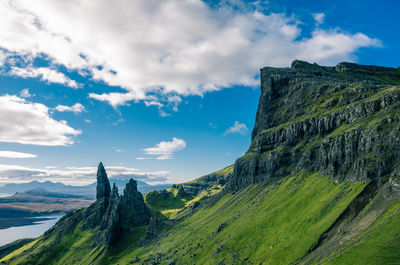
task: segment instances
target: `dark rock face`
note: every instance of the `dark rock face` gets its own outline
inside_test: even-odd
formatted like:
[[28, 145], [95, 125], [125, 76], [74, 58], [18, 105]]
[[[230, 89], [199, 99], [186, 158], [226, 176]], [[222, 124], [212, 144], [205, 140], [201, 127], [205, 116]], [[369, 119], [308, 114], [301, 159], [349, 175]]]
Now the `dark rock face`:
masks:
[[111, 191], [111, 187], [108, 179], [107, 174], [101, 161], [98, 167], [97, 176], [96, 196], [96, 200], [107, 199], [109, 198]]
[[54, 234], [58, 236], [60, 241], [62, 236], [72, 233], [80, 223], [82, 225], [81, 229], [85, 230], [90, 229], [94, 229], [96, 236], [93, 243], [93, 247], [103, 244], [107, 247], [116, 242], [125, 231], [129, 232], [130, 227], [149, 224], [150, 220], [150, 215], [149, 210], [145, 204], [142, 195], [137, 189], [137, 182], [131, 179], [125, 188], [123, 197], [119, 195], [117, 186], [114, 184], [111, 190], [109, 181], [106, 172], [102, 163], [100, 163], [98, 168], [97, 177], [97, 200], [87, 208], [77, 210], [63, 217], [55, 226], [45, 233], [45, 237], [49, 237]]
[[142, 194], [137, 190], [137, 185], [136, 180], [130, 179], [129, 183], [127, 183], [120, 201], [121, 213], [121, 217], [124, 224], [132, 226], [132, 225], [136, 226], [141, 225], [148, 224], [150, 220], [150, 215], [149, 210], [145, 204]]
[[[125, 187], [123, 196], [119, 196], [118, 189], [114, 183], [111, 193], [107, 202], [107, 206], [101, 218], [99, 229], [94, 245], [104, 243], [108, 246], [116, 242], [125, 230], [129, 232], [130, 227], [144, 225], [148, 224], [150, 220], [150, 214], [149, 210], [145, 204], [142, 194], [137, 189], [137, 184], [135, 180], [131, 179], [130, 180]], [[102, 200], [95, 202], [100, 204], [105, 200], [101, 199]], [[96, 215], [94, 216], [98, 217], [100, 216]]]
[[110, 197], [108, 206], [100, 227], [100, 229], [105, 229], [105, 240], [107, 245], [113, 244], [118, 239], [122, 232], [121, 220], [120, 216], [121, 214], [120, 199], [116, 185], [114, 183]]
[[233, 174], [227, 186], [233, 191], [254, 183], [272, 181], [304, 170], [308, 170], [336, 177], [339, 181], [343, 179], [384, 182], [396, 171], [400, 162], [400, 120], [399, 116], [400, 100], [399, 74], [393, 74], [395, 69], [372, 66], [363, 66], [344, 62], [334, 67], [325, 67], [300, 61], [294, 61], [291, 68], [261, 68], [261, 94], [251, 144], [247, 153], [236, 161]]

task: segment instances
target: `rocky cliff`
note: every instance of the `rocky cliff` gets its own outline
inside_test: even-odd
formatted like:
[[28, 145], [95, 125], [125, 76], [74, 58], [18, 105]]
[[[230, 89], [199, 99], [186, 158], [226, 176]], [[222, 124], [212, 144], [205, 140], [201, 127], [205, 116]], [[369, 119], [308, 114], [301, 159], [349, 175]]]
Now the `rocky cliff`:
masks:
[[368, 182], [372, 180], [382, 184], [391, 178], [396, 179], [400, 174], [400, 97], [400, 69], [372, 66], [365, 66], [349, 63], [341, 63], [334, 67], [326, 67], [301, 61], [294, 61], [290, 68], [276, 68], [266, 67], [261, 69], [261, 94], [250, 147], [247, 153], [236, 161], [233, 175], [228, 185], [231, 191], [235, 191], [254, 183], [268, 182], [306, 170], [335, 177], [338, 182], [344, 179], [353, 181], [358, 180]]
[[97, 176], [96, 201], [86, 209], [80, 209], [63, 217], [55, 226], [46, 233], [45, 237], [50, 237], [56, 234], [61, 238], [64, 234], [70, 234], [75, 230], [78, 225], [84, 230], [95, 230], [90, 233], [96, 234], [93, 244], [93, 248], [102, 245], [109, 246], [117, 241], [124, 232], [128, 232], [135, 227], [148, 224], [150, 220], [150, 214], [148, 209], [144, 202], [142, 194], [137, 189], [137, 183], [132, 178], [126, 186], [122, 196], [119, 195], [116, 185], [111, 189], [107, 174], [101, 162], [98, 167]]

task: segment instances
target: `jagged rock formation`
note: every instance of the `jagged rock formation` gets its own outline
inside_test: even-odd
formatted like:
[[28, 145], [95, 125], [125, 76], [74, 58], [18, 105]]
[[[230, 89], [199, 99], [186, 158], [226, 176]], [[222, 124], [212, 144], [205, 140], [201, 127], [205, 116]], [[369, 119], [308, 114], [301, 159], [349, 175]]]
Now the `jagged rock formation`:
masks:
[[107, 200], [109, 198], [111, 190], [111, 187], [108, 179], [107, 174], [101, 161], [98, 167], [97, 176], [96, 196], [96, 200], [100, 200], [103, 199]]
[[150, 214], [148, 209], [144, 202], [142, 194], [137, 189], [137, 185], [136, 181], [132, 179], [127, 183], [122, 196], [119, 195], [118, 190], [114, 182], [112, 190], [108, 197], [103, 191], [107, 190], [107, 183], [109, 183], [106, 173], [102, 164], [100, 163], [97, 175], [99, 180], [97, 186], [97, 197], [98, 199], [95, 204], [105, 204], [105, 210], [102, 216], [100, 225], [94, 245], [97, 245], [104, 242], [107, 246], [117, 241], [124, 230], [128, 230], [132, 227], [148, 224], [150, 220]]
[[150, 215], [149, 210], [145, 204], [142, 194], [137, 190], [137, 184], [135, 180], [131, 179], [130, 180], [125, 187], [123, 195], [120, 200], [121, 213], [120, 213], [123, 224], [136, 226], [141, 225], [148, 224], [150, 220]]
[[122, 196], [119, 195], [118, 190], [114, 182], [112, 190], [106, 172], [101, 162], [98, 167], [97, 176], [96, 201], [86, 209], [80, 209], [63, 217], [60, 222], [46, 233], [45, 236], [49, 237], [55, 234], [61, 239], [63, 235], [70, 233], [81, 223], [83, 230], [92, 229], [96, 230], [96, 235], [92, 246], [95, 247], [104, 244], [106, 247], [116, 242], [120, 237], [124, 231], [129, 232], [130, 228], [142, 225], [148, 224], [150, 220], [150, 214], [148, 209], [144, 202], [142, 194], [137, 189], [137, 183], [132, 178], [126, 186]]
[[229, 184], [230, 189], [234, 191], [256, 182], [269, 182], [298, 172], [306, 169], [335, 177], [340, 181], [344, 179], [368, 181], [386, 182], [388, 178], [398, 176], [400, 160], [399, 150], [400, 144], [400, 120], [399, 116], [400, 100], [400, 83], [400, 75], [396, 69], [373, 66], [365, 66], [349, 63], [342, 63], [334, 67], [325, 67], [300, 61], [293, 61], [291, 68], [276, 68], [266, 67], [261, 69], [261, 95], [250, 147], [246, 155], [237, 160], [234, 166], [234, 172]]
[[102, 221], [100, 225], [100, 231], [98, 232], [98, 236], [101, 236], [104, 229], [104, 240], [107, 246], [117, 241], [122, 232], [121, 220], [120, 215], [121, 215], [120, 198], [118, 193], [118, 189], [114, 183], [109, 199], [107, 210], [103, 216]]

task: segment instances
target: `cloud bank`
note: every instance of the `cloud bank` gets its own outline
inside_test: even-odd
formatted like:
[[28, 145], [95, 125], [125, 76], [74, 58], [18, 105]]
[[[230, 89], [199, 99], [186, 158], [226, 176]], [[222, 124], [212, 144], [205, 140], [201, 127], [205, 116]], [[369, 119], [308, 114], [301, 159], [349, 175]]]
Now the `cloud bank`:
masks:
[[[59, 168], [53, 167], [37, 168], [15, 165], [0, 165], [0, 183], [20, 183], [29, 182], [34, 180], [41, 181], [46, 181], [61, 182], [72, 185], [85, 185], [90, 184], [96, 181], [96, 177], [97, 167], [73, 167]], [[117, 166], [108, 166], [106, 168], [108, 176], [117, 179], [126, 179], [132, 177], [135, 179], [143, 181], [150, 184], [170, 183], [171, 179], [169, 178], [170, 172], [162, 171], [148, 172], [133, 168]]]
[[67, 122], [62, 120], [58, 121], [49, 116], [49, 108], [43, 104], [30, 102], [25, 99], [12, 95], [6, 95], [4, 96], [0, 96], [0, 142], [5, 142], [36, 145], [51, 146], [59, 146], [72, 144], [74, 141], [72, 137], [80, 134], [82, 132], [67, 125]]
[[[59, 83], [72, 87], [78, 87], [77, 83], [59, 71], [53, 70], [60, 66], [69, 71], [73, 71], [113, 86], [122, 87], [127, 92], [91, 93], [90, 97], [110, 104], [115, 107], [126, 104], [130, 101], [145, 101], [150, 106], [152, 102], [160, 104], [159, 100], [163, 100], [168, 104], [169, 96], [199, 95], [234, 85], [254, 86], [258, 84], [257, 76], [259, 68], [266, 65], [273, 66], [287, 66], [295, 58], [323, 64], [332, 64], [346, 60], [354, 60], [354, 52], [362, 47], [379, 46], [380, 42], [361, 33], [349, 33], [336, 28], [332, 29], [320, 29], [317, 25], [309, 37], [302, 36], [300, 24], [295, 15], [290, 15], [271, 13], [265, 14], [254, 8], [241, 9], [223, 5], [212, 8], [201, 0], [140, 0], [132, 1], [116, 0], [111, 3], [106, 0], [86, 1], [38, 0], [18, 0], [10, 1], [2, 0], [0, 4], [0, 64], [13, 66], [10, 74], [26, 77], [39, 77], [43, 80], [52, 83]], [[50, 62], [51, 68], [34, 68], [32, 63], [35, 58], [44, 58]], [[323, 23], [323, 16], [319, 14], [314, 16], [318, 23]], [[175, 110], [180, 101], [174, 97], [172, 106]]]
[[0, 158], [35, 158], [38, 156], [35, 154], [25, 153], [21, 152], [9, 151], [0, 151]]

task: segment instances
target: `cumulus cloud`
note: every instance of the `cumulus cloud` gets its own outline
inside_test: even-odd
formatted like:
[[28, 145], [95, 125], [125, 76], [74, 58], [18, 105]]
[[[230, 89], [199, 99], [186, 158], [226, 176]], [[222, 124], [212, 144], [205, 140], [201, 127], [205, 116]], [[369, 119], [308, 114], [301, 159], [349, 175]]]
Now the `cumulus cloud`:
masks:
[[24, 68], [16, 67], [12, 67], [8, 74], [25, 78], [31, 77], [29, 78], [32, 78], [41, 77], [39, 78], [43, 81], [47, 81], [49, 83], [56, 83], [64, 85], [70, 87], [74, 88], [78, 88], [78, 83], [77, 85], [76, 81], [72, 80], [66, 76], [64, 74], [52, 69], [44, 67], [35, 68], [32, 66], [31, 66]]
[[[34, 180], [41, 181], [46, 181], [61, 182], [72, 185], [85, 185], [90, 184], [96, 181], [96, 177], [97, 167], [72, 167], [60, 168], [54, 167], [36, 168], [17, 165], [4, 165], [0, 165], [0, 183], [18, 183], [29, 182]], [[135, 168], [116, 166], [108, 166], [106, 168], [108, 176], [115, 179], [126, 179], [132, 177], [135, 179], [144, 181], [150, 184], [157, 184], [171, 182], [170, 176], [170, 172], [166, 171], [156, 171], [152, 172], [142, 171]]]
[[67, 125], [67, 122], [62, 120], [58, 121], [49, 116], [49, 107], [39, 103], [33, 103], [17, 96], [9, 95], [0, 96], [0, 142], [5, 142], [37, 145], [52, 146], [66, 145], [74, 143], [72, 136], [78, 135], [82, 132]]
[[247, 126], [243, 123], [240, 123], [237, 121], [236, 120], [232, 127], [228, 128], [224, 133], [223, 135], [234, 134], [239, 134], [244, 135], [246, 134], [248, 130]]
[[25, 153], [21, 152], [9, 151], [0, 151], [0, 157], [3, 158], [35, 158], [38, 156], [35, 154]]
[[[288, 66], [293, 59], [301, 59], [324, 64], [332, 64], [346, 60], [355, 60], [354, 52], [361, 47], [378, 46], [380, 42], [361, 33], [350, 34], [339, 29], [327, 30], [315, 29], [311, 37], [301, 37], [300, 21], [294, 16], [271, 13], [265, 14], [254, 8], [242, 8], [250, 5], [236, 5], [235, 9], [227, 5], [212, 8], [201, 0], [140, 0], [132, 1], [116, 0], [111, 4], [108, 0], [87, 1], [37, 0], [15, 0], [0, 2], [0, 34], [2, 53], [24, 60], [45, 56], [54, 66], [64, 66], [67, 70], [88, 74], [95, 80], [102, 81], [109, 85], [123, 87], [127, 92], [114, 92], [101, 94], [91, 93], [90, 97], [110, 104], [115, 107], [126, 104], [130, 101], [149, 101], [150, 97], [155, 95], [168, 100], [167, 95], [175, 96], [199, 95], [236, 84], [250, 86], [258, 84], [257, 75], [259, 68], [265, 65], [274, 66]], [[34, 68], [26, 70], [15, 68], [13, 72], [28, 76], [39, 76], [49, 82], [59, 82], [73, 87], [77, 84], [67, 80], [65, 76], [53, 72], [48, 68]], [[323, 15], [314, 17], [322, 23]], [[42, 71], [50, 71], [47, 75]]]
[[58, 105], [54, 109], [60, 112], [69, 112], [80, 113], [85, 110], [85, 108], [82, 104], [78, 103], [77, 103], [72, 106]]
[[[158, 160], [163, 160], [172, 159], [173, 155], [176, 151], [183, 150], [186, 146], [186, 142], [182, 139], [180, 139], [173, 137], [172, 141], [162, 141], [154, 146], [156, 147], [146, 148], [144, 150], [145, 154], [150, 155], [156, 156], [157, 161]], [[146, 159], [146, 158], [140, 157], [136, 158], [139, 160]]]
[[32, 95], [30, 94], [28, 89], [24, 89], [19, 93], [20, 97], [25, 98], [31, 97]]
[[172, 96], [168, 97], [168, 102], [173, 105], [172, 110], [176, 112], [178, 111], [178, 106], [182, 101], [181, 97], [174, 95], [176, 96]]

